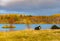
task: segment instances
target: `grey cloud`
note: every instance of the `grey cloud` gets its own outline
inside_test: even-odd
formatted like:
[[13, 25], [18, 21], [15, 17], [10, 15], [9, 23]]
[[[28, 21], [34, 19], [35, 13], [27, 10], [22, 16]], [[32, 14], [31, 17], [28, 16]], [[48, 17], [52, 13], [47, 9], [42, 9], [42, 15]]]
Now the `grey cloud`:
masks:
[[56, 8], [60, 8], [60, 1], [58, 0], [23, 0], [25, 1], [21, 1], [13, 2], [9, 3], [8, 5], [4, 7], [2, 5], [2, 8], [12, 10], [34, 10], [47, 9]]

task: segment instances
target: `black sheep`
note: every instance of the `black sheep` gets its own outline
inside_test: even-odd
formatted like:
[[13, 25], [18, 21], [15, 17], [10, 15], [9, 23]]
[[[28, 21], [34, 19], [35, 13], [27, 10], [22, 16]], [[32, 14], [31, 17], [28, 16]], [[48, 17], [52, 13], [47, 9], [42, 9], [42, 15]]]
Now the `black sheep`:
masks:
[[34, 30], [40, 30], [42, 28], [39, 26], [34, 28], [36, 29]]

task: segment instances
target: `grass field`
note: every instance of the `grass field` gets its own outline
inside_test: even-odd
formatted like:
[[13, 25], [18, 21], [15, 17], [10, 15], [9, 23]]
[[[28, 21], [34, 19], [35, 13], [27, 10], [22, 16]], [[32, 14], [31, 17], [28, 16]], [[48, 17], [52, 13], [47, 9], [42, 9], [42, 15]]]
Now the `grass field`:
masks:
[[35, 30], [24, 30], [20, 31], [16, 31], [4, 32], [0, 32], [0, 41], [60, 41], [60, 30], [37, 30], [39, 31]]

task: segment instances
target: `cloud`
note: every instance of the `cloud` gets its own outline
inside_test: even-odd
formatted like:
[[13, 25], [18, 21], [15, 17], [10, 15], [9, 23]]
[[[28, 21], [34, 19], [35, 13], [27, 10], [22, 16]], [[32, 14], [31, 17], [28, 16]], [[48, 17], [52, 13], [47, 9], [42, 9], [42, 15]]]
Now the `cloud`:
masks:
[[5, 5], [1, 5], [1, 0], [0, 1], [0, 13], [11, 13], [9, 12], [14, 13], [19, 13], [17, 12], [22, 13], [23, 13], [35, 15], [49, 15], [57, 13], [60, 13], [60, 0], [12, 0], [6, 3], [6, 0], [5, 3], [3, 2]]
[[31, 10], [32, 9], [42, 9], [55, 8], [60, 7], [60, 1], [58, 0], [22, 0], [24, 1], [20, 0], [21, 1], [17, 0], [13, 1], [15, 0], [12, 1], [14, 2], [10, 2], [7, 6], [4, 7], [8, 7], [10, 9], [15, 9], [13, 10], [18, 9], [19, 10], [20, 9], [24, 10], [24, 9], [28, 10], [27, 9]]
[[0, 5], [3, 6], [9, 5], [9, 3], [11, 3], [20, 2], [24, 0], [0, 0]]

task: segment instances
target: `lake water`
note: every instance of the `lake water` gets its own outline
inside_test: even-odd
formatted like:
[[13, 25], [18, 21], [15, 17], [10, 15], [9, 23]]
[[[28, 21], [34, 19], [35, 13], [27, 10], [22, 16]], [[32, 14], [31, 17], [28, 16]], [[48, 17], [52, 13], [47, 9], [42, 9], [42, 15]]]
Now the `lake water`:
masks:
[[[29, 26], [33, 29], [38, 26], [40, 25], [42, 29], [49, 29], [55, 24], [32, 24]], [[17, 27], [13, 30], [22, 30], [26, 29], [27, 25], [25, 24], [12, 24]], [[10, 29], [3, 29], [2, 26], [6, 25], [10, 25], [8, 24], [0, 24], [0, 31], [8, 30]], [[60, 27], [60, 24], [56, 24], [56, 25]]]

